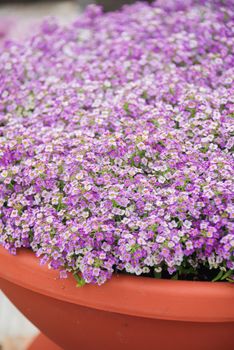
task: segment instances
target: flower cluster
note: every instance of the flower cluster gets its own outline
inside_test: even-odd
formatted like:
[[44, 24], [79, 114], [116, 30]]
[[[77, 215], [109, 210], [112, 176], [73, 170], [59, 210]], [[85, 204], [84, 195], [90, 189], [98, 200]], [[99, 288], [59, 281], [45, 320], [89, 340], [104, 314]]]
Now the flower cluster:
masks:
[[14, 254], [19, 247], [31, 248], [43, 263], [61, 271], [61, 276], [66, 277], [67, 272], [72, 272], [79, 282], [102, 284], [116, 272], [167, 278], [208, 280], [232, 280], [234, 272], [233, 188], [233, 165], [234, 97], [233, 93], [234, 49], [232, 0], [184, 1], [179, 0], [165, 1], [161, 0], [152, 4], [140, 3], [125, 7], [119, 12], [103, 14], [99, 7], [91, 6], [71, 26], [63, 27], [50, 20], [43, 22], [39, 32], [22, 43], [8, 42], [0, 54], [0, 244]]

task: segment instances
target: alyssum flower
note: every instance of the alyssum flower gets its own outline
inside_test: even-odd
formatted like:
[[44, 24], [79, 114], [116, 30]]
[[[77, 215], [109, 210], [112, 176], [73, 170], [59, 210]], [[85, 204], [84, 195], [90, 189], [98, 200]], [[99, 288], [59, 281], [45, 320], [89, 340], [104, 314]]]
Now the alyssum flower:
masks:
[[63, 278], [69, 270], [80, 282], [103, 284], [115, 272], [123, 271], [131, 274], [180, 279], [232, 280], [234, 273], [233, 188], [233, 122], [234, 110], [233, 83], [234, 49], [232, 1], [199, 1], [158, 1], [152, 4], [138, 3], [115, 13], [102, 14], [100, 7], [92, 6], [69, 27], [62, 27], [49, 20], [42, 25], [39, 33], [22, 43], [7, 42], [0, 56], [0, 244], [13, 253], [21, 247], [31, 248], [42, 262], [60, 270]]

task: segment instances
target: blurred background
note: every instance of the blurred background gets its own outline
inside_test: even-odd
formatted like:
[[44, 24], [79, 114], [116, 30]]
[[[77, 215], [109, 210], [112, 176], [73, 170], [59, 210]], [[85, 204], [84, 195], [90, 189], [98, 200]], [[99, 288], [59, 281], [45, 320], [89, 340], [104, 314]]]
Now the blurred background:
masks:
[[53, 0], [47, 1], [46, 0], [42, 1], [36, 0], [29, 1], [10, 0], [6, 1], [0, 0], [0, 42], [9, 38], [22, 39], [26, 35], [36, 28], [41, 19], [46, 16], [53, 16], [57, 18], [61, 23], [65, 23], [70, 21], [75, 18], [84, 6], [85, 1], [83, 0], [78, 1], [66, 0], [68, 1], [63, 0], [57, 1]]
[[[76, 18], [78, 14], [82, 12], [86, 5], [95, 2], [101, 4], [106, 12], [120, 8], [125, 3], [132, 3], [136, 0], [66, 0], [47, 0], [42, 1], [38, 0], [29, 0], [25, 1], [15, 0], [10, 0], [6, 1], [0, 0], [0, 49], [5, 40], [10, 39], [23, 40], [24, 37], [35, 31], [40, 22], [43, 17], [50, 16], [56, 17], [60, 23], [65, 24]], [[39, 331], [31, 324], [24, 317], [7, 299], [0, 290], [0, 350], [25, 350], [33, 338]]]
[[[109, 11], [118, 9], [124, 4], [128, 3], [129, 4], [133, 3], [137, 0], [7, 0], [0, 0], [0, 43], [7, 38], [21, 39], [26, 34], [36, 28], [36, 26], [44, 16], [54, 16], [58, 18], [60, 22], [65, 23], [70, 21], [76, 17], [78, 13], [82, 11], [88, 4], [95, 3], [102, 5], [105, 11]], [[148, 0], [150, 3], [152, 0]]]

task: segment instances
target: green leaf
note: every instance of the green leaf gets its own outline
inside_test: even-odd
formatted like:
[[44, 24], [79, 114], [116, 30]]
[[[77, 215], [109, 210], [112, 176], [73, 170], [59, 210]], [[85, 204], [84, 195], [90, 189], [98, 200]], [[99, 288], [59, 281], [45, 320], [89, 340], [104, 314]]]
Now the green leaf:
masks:
[[148, 100], [148, 96], [147, 91], [144, 91], [141, 96], [142, 98], [146, 100], [147, 98]]
[[57, 211], [59, 211], [66, 208], [66, 203], [65, 205], [62, 201], [62, 198], [60, 197], [58, 201], [58, 205], [55, 207]]
[[178, 273], [175, 274], [175, 275], [170, 278], [173, 280], [178, 280]]
[[112, 198], [112, 203], [113, 207], [119, 207], [118, 203], [113, 199]]
[[177, 120], [175, 123], [175, 128], [178, 129], [180, 128], [179, 122]]
[[58, 186], [61, 192], [62, 192], [65, 186], [65, 182], [63, 180], [59, 180], [58, 182]]
[[223, 273], [224, 273], [221, 269], [218, 274], [216, 276], [212, 281], [213, 282], [215, 282], [221, 279], [223, 275]]
[[200, 152], [204, 153], [208, 153], [207, 152], [209, 148], [209, 145], [206, 145], [200, 148]]
[[123, 108], [127, 114], [128, 113], [130, 112], [129, 109], [129, 103], [127, 102], [125, 102]]
[[151, 119], [153, 120], [150, 120], [152, 124], [155, 124], [153, 125], [157, 128], [160, 126], [159, 122], [155, 119]]
[[234, 280], [230, 278], [228, 278], [225, 280], [231, 283], [234, 283]]
[[11, 180], [11, 181], [7, 186], [9, 190], [14, 190], [15, 181], [13, 180]]
[[86, 284], [85, 280], [76, 273], [73, 273], [73, 275], [75, 279], [77, 282], [77, 287], [81, 287], [85, 285]]
[[161, 279], [162, 275], [162, 272], [158, 272], [154, 271], [154, 277], [157, 279]]
[[221, 280], [224, 280], [229, 278], [231, 274], [234, 274], [234, 271], [232, 270], [227, 271], [222, 277]]

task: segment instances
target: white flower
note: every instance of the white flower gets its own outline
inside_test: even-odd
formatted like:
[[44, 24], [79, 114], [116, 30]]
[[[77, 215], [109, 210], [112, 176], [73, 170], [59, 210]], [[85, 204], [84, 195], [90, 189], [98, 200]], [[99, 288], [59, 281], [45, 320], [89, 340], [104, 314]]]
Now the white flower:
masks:
[[163, 182], [164, 184], [166, 180], [165, 177], [161, 176], [159, 176], [158, 181], [159, 182], [163, 184]]
[[192, 222], [188, 220], [186, 220], [183, 222], [183, 226], [188, 229], [192, 226]]
[[52, 216], [48, 216], [46, 219], [47, 224], [48, 223], [52, 223], [53, 221], [53, 217]]

